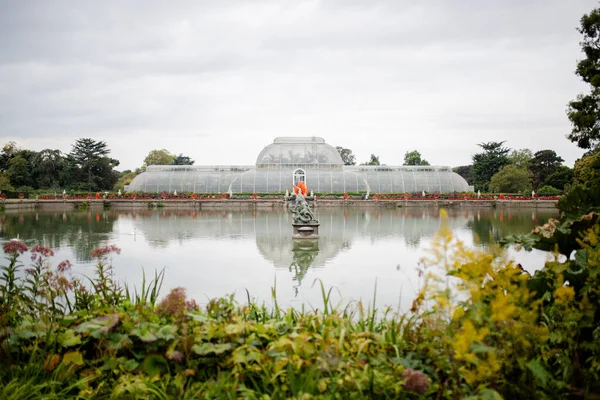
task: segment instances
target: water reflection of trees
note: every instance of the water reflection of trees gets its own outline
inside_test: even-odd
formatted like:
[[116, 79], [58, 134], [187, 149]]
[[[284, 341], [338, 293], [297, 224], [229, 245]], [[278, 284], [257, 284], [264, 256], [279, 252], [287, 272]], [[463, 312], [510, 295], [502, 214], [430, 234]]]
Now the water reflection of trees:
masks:
[[18, 236], [29, 244], [41, 244], [56, 249], [67, 246], [72, 248], [78, 261], [91, 261], [90, 251], [100, 246], [110, 237], [114, 222], [118, 219], [118, 214], [105, 211], [92, 211], [64, 212], [34, 212], [18, 213], [8, 212], [0, 215], [0, 236], [4, 241]]
[[[382, 239], [397, 240], [399, 245], [418, 247], [423, 239], [435, 235], [441, 223], [438, 208], [406, 208], [392, 209], [359, 209], [317, 208], [316, 212], [321, 224], [317, 250], [311, 253], [303, 253], [301, 249], [294, 249], [290, 216], [284, 209], [250, 210], [153, 210], [110, 211], [17, 213], [5, 213], [0, 216], [0, 238], [9, 239], [18, 236], [34, 243], [41, 243], [56, 248], [68, 246], [73, 248], [78, 260], [89, 260], [89, 252], [110, 238], [114, 223], [119, 217], [131, 220], [134, 228], [150, 246], [167, 248], [173, 241], [180, 242], [201, 238], [224, 240], [249, 240], [254, 241], [260, 254], [278, 268], [291, 268], [296, 274], [296, 278], [300, 283], [309, 268], [322, 266], [342, 252], [352, 247], [356, 241], [366, 239], [374, 243]], [[454, 229], [467, 229], [485, 245], [508, 234], [528, 232], [536, 225], [555, 215], [555, 210], [517, 210], [461, 209], [448, 209], [450, 227]]]
[[545, 223], [549, 218], [556, 217], [557, 212], [554, 210], [530, 210], [508, 209], [497, 209], [489, 210], [485, 209], [474, 211], [467, 224], [473, 235], [474, 241], [486, 246], [493, 243], [497, 243], [500, 239], [508, 235], [523, 233], [527, 233], [540, 223]]

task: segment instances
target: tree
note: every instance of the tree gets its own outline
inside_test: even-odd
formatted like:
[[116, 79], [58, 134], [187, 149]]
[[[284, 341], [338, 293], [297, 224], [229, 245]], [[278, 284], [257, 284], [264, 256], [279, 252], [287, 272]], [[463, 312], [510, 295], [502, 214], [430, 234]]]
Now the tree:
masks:
[[600, 152], [600, 143], [599, 143], [584, 153], [582, 157], [584, 157], [594, 155]]
[[552, 150], [542, 150], [535, 153], [530, 163], [529, 168], [533, 175], [533, 186], [536, 190], [544, 182], [546, 178], [557, 170], [564, 160], [556, 154], [556, 152]]
[[194, 160], [187, 156], [182, 156], [184, 155], [180, 153], [177, 157], [174, 158], [173, 163], [175, 165], [192, 165], [194, 164]]
[[521, 149], [519, 150], [512, 150], [508, 156], [510, 164], [516, 165], [520, 168], [528, 169], [532, 158], [533, 158], [533, 152], [529, 149]]
[[600, 9], [593, 9], [589, 14], [585, 14], [581, 19], [578, 31], [583, 35], [583, 39], [580, 43], [585, 58], [579, 61], [576, 68], [576, 74], [589, 86], [589, 93], [579, 94], [576, 99], [568, 103], [567, 113], [572, 125], [571, 131], [568, 135], [569, 139], [583, 149], [588, 149], [600, 144], [600, 18]]
[[106, 188], [94, 181], [98, 177], [92, 173], [100, 167], [102, 160], [110, 152], [105, 141], [96, 141], [90, 138], [81, 138], [75, 141], [70, 154], [77, 166], [87, 173], [87, 186], [88, 190]]
[[356, 160], [354, 155], [350, 149], [344, 148], [340, 146], [335, 146], [336, 149], [340, 155], [345, 166], [346, 165], [354, 165], [356, 164]]
[[176, 156], [165, 149], [156, 149], [149, 152], [149, 153], [144, 160], [144, 166], [157, 165], [172, 165], [176, 157]]
[[16, 188], [24, 186], [32, 186], [30, 169], [31, 169], [26, 159], [19, 155], [14, 157], [10, 159], [7, 174], [10, 180], [11, 185]]
[[500, 168], [498, 172], [492, 176], [489, 186], [489, 188], [492, 192], [499, 193], [521, 193], [530, 191], [532, 187], [531, 184], [531, 174], [527, 169], [518, 167], [517, 165], [509, 164]]
[[2, 149], [2, 153], [0, 153], [0, 171], [6, 171], [8, 168], [10, 159], [16, 155], [20, 150], [17, 144], [13, 141], [9, 141], [4, 145]]
[[509, 159], [507, 155], [509, 153], [510, 149], [503, 147], [504, 141], [500, 142], [491, 142], [478, 144], [484, 151], [484, 152], [473, 155], [473, 166], [471, 172], [471, 178], [476, 190], [487, 191], [491, 179], [500, 169], [500, 168], [509, 163]]
[[86, 179], [84, 171], [78, 166], [77, 162], [71, 154], [67, 154], [65, 157], [64, 167], [60, 170], [59, 177], [60, 186], [71, 189], [82, 190], [89, 190], [86, 183]]
[[410, 152], [406, 152], [404, 158], [404, 164], [402, 165], [430, 165], [429, 162], [424, 159], [421, 158], [421, 153], [416, 150]]
[[96, 181], [95, 181], [97, 189], [104, 190], [109, 190], [113, 189], [119, 178], [119, 173], [114, 170], [115, 162], [118, 166], [119, 161], [106, 157], [102, 157], [94, 166], [93, 171]]
[[41, 188], [57, 187], [59, 184], [59, 177], [61, 169], [64, 167], [64, 158], [60, 150], [45, 149], [37, 153], [33, 161], [33, 168], [36, 174], [36, 187]]
[[10, 179], [7, 173], [3, 172], [0, 172], [0, 191], [10, 191], [14, 190], [14, 187], [10, 184]]
[[546, 186], [550, 186], [562, 191], [566, 188], [565, 187], [573, 181], [573, 170], [567, 166], [561, 165], [555, 172], [551, 174], [544, 180], [543, 185]]
[[114, 187], [114, 190], [123, 190], [125, 186], [130, 184], [133, 179], [139, 174], [137, 170], [132, 172], [131, 170], [126, 170], [119, 173], [119, 177], [117, 182]]
[[466, 181], [470, 183], [472, 179], [471, 176], [472, 165], [469, 165], [465, 166], [461, 166], [453, 168], [453, 171], [463, 177]]
[[374, 155], [375, 154], [371, 154], [369, 162], [361, 163], [361, 165], [372, 165], [376, 166], [380, 165], [379, 157]]

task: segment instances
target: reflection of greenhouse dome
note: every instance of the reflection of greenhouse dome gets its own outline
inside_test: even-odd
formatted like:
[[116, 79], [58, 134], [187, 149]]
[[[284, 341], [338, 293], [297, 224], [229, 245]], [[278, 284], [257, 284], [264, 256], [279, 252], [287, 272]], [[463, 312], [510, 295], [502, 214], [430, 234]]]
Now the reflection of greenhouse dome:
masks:
[[[249, 240], [255, 241], [257, 249], [262, 256], [277, 268], [288, 268], [294, 261], [294, 244], [289, 213], [282, 209], [257, 212], [256, 213], [239, 211], [204, 211], [198, 212], [164, 211], [160, 213], [140, 213], [134, 221], [134, 226], [152, 246], [162, 247], [173, 241], [185, 241], [199, 238]], [[401, 210], [387, 210], [383, 212], [376, 210], [360, 210], [352, 209], [340, 214], [336, 209], [323, 208], [318, 211], [318, 218], [321, 223], [318, 242], [318, 251], [315, 251], [311, 267], [321, 267], [345, 249], [351, 247], [353, 242], [359, 238], [370, 238], [375, 241], [384, 238], [396, 237], [408, 243], [416, 243], [423, 237], [430, 237], [438, 231], [441, 222], [438, 209], [405, 208]], [[448, 223], [451, 228], [463, 228], [472, 215], [467, 219], [451, 218]], [[451, 216], [457, 211], [448, 210]]]
[[295, 182], [294, 171], [302, 168], [308, 189], [318, 193], [345, 193], [349, 192], [392, 193], [409, 193], [426, 191], [432, 193], [464, 192], [473, 190], [467, 181], [448, 167], [434, 166], [345, 166], [337, 150], [322, 139], [317, 137], [297, 138], [293, 137], [278, 137], [260, 152], [255, 166], [149, 166], [145, 172], [135, 177], [128, 187], [128, 191], [163, 192], [226, 193], [283, 193], [287, 190], [291, 190]]

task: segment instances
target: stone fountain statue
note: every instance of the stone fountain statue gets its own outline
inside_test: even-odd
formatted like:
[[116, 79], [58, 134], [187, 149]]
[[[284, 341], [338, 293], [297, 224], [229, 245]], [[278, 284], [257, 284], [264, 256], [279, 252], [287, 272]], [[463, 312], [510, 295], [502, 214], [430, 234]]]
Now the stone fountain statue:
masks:
[[301, 193], [299, 193], [292, 196], [295, 202], [290, 203], [289, 207], [292, 214], [293, 222], [295, 224], [305, 224], [318, 223], [305, 198]]
[[318, 237], [318, 228], [320, 224], [318, 220], [316, 219], [305, 198], [301, 193], [292, 195], [293, 201], [289, 204], [289, 208], [292, 214], [293, 238], [301, 238], [305, 239], [316, 238]]

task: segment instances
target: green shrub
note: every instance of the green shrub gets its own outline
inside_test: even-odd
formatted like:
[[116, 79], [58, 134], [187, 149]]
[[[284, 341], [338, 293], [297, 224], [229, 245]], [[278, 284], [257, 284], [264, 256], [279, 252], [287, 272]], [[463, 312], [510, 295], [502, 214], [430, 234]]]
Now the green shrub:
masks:
[[547, 185], [540, 187], [537, 192], [538, 195], [557, 195], [562, 194], [562, 191], [558, 189], [548, 185]]

